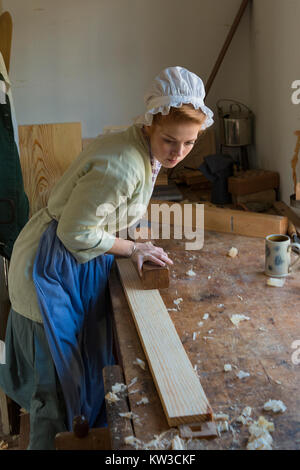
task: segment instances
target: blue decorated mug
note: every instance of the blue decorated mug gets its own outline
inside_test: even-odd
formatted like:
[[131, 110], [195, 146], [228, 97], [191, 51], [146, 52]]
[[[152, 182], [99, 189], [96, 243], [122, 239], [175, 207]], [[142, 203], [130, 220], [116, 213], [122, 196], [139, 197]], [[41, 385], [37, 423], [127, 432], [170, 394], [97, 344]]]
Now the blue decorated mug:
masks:
[[[291, 272], [292, 268], [300, 258], [300, 244], [296, 243], [291, 243], [290, 237], [286, 235], [277, 234], [267, 235], [265, 241], [265, 275], [273, 277], [282, 277], [286, 276]], [[299, 252], [295, 261], [291, 262], [291, 250], [294, 246], [298, 248]]]

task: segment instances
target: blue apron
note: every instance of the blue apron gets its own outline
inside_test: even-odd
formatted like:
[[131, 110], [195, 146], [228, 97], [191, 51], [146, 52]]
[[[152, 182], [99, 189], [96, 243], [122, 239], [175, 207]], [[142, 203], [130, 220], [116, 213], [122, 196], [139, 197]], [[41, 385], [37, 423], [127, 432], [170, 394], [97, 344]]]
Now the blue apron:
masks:
[[63, 245], [56, 234], [57, 222], [53, 220], [42, 236], [39, 245], [33, 268], [33, 276], [46, 335], [63, 393], [67, 412], [67, 428], [72, 431], [72, 422], [75, 415], [85, 415], [91, 427], [106, 425], [105, 418], [104, 387], [102, 373], [103, 366], [114, 364], [112, 352], [112, 334], [110, 312], [110, 303], [108, 289], [108, 279], [114, 256], [105, 254], [97, 257], [83, 264], [79, 264], [69, 251]]

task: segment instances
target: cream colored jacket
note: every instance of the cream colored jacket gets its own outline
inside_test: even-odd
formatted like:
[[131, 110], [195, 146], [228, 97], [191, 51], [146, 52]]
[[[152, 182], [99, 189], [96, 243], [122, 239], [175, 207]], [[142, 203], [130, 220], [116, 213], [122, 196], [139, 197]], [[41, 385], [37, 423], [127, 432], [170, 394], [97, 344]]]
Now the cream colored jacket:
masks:
[[[12, 307], [18, 313], [34, 321], [42, 322], [34, 284], [32, 278], [32, 270], [40, 238], [53, 218], [58, 222], [57, 235], [64, 245], [79, 263], [84, 263], [110, 250], [115, 240], [115, 228], [121, 230], [134, 224], [143, 216], [150, 199], [152, 191], [152, 171], [148, 147], [140, 128], [134, 125], [123, 132], [100, 136], [80, 154], [53, 188], [49, 198], [47, 207], [42, 209], [32, 216], [19, 235], [14, 245], [8, 276], [9, 293]], [[101, 209], [105, 203], [112, 210], [118, 225], [112, 222]]]

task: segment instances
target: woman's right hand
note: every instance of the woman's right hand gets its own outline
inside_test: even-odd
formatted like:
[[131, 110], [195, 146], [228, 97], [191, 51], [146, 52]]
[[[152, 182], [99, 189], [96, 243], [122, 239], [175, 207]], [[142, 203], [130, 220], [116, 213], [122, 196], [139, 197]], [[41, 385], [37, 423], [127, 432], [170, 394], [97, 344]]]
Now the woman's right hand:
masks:
[[142, 274], [142, 266], [145, 261], [149, 261], [160, 266], [165, 266], [166, 264], [173, 265], [173, 261], [169, 258], [166, 252], [161, 248], [154, 245], [150, 242], [146, 242], [144, 243], [135, 243], [136, 247], [134, 252], [131, 257], [133, 261], [137, 266], [138, 272], [141, 278]]

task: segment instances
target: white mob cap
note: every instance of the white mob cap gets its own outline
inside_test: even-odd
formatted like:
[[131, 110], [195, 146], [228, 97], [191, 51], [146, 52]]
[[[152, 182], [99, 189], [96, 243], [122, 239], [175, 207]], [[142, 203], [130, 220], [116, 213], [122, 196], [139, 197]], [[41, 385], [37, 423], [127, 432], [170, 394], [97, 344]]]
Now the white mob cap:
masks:
[[135, 123], [139, 125], [152, 125], [153, 115], [159, 113], [166, 115], [169, 113], [171, 107], [175, 107], [179, 108], [184, 104], [192, 104], [196, 110], [200, 108], [207, 117], [204, 125], [204, 129], [213, 124], [213, 112], [204, 104], [205, 90], [204, 85], [200, 77], [193, 73], [182, 67], [177, 66], [164, 69], [154, 80], [145, 95], [144, 99], [146, 106], [146, 113], [135, 119]]

